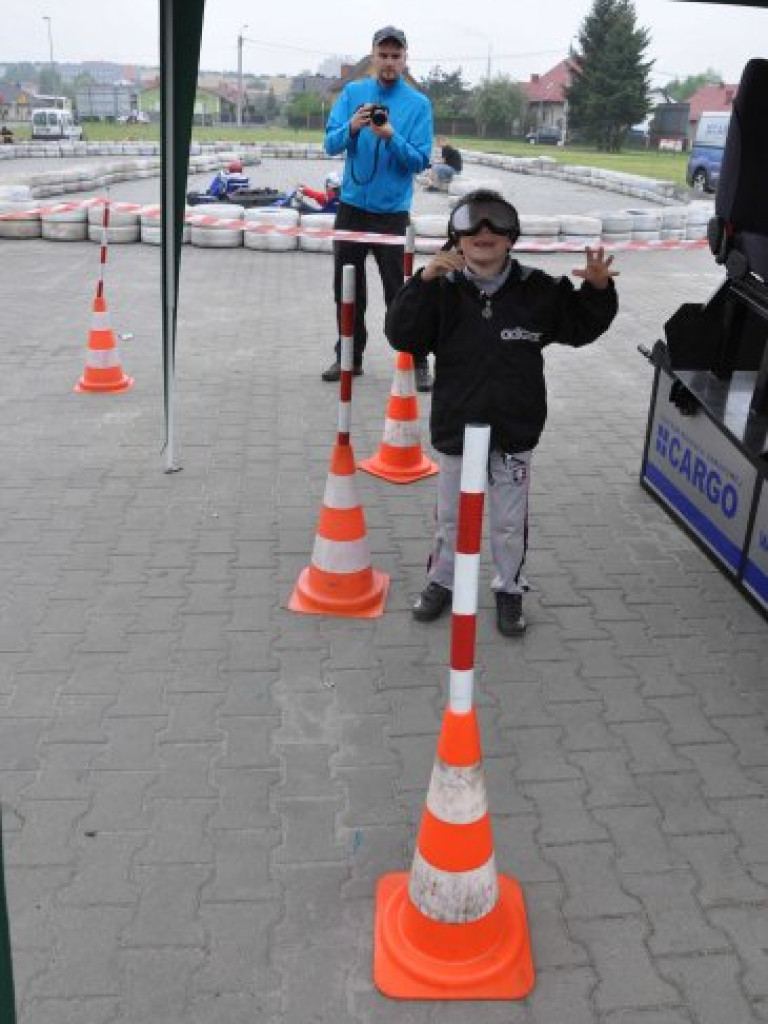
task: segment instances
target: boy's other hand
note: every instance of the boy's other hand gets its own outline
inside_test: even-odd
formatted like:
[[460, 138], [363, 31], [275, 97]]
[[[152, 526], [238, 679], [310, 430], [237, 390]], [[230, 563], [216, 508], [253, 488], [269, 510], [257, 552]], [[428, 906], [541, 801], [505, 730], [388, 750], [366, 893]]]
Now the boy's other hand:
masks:
[[605, 289], [613, 277], [618, 276], [619, 272], [612, 269], [613, 255], [605, 256], [604, 248], [602, 246], [595, 248], [587, 247], [585, 251], [586, 259], [586, 264], [584, 268], [577, 268], [572, 271], [573, 276], [582, 278], [595, 288], [601, 290]]
[[422, 272], [422, 281], [429, 281], [434, 280], [453, 271], [461, 272], [465, 266], [465, 261], [463, 255], [456, 250], [440, 251], [427, 263]]

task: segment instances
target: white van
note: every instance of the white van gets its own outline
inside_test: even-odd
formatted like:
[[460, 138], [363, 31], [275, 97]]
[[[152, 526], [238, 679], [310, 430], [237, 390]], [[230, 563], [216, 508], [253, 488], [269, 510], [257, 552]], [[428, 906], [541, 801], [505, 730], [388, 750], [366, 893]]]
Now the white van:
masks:
[[698, 123], [696, 134], [691, 149], [687, 166], [686, 177], [687, 182], [694, 190], [701, 191], [714, 192], [717, 188], [731, 114], [727, 112], [703, 112]]
[[71, 112], [67, 110], [55, 108], [39, 108], [32, 111], [31, 126], [31, 138], [39, 140], [77, 140], [82, 138], [82, 127], [74, 122]]

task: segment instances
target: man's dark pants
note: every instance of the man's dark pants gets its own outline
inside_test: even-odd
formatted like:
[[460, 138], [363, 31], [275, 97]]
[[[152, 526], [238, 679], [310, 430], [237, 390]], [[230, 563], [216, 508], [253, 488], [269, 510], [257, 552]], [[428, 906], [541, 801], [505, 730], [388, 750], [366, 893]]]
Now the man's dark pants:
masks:
[[[404, 275], [404, 247], [386, 244], [378, 245], [368, 242], [334, 241], [334, 296], [337, 306], [337, 320], [340, 334], [340, 320], [342, 273], [344, 265], [350, 264], [355, 267], [355, 307], [353, 359], [354, 366], [361, 366], [367, 341], [367, 332], [365, 321], [367, 294], [365, 263], [368, 253], [372, 253], [376, 261], [383, 286], [385, 304], [387, 307], [403, 283]], [[351, 205], [342, 203], [338, 209], [334, 225], [337, 229], [404, 236], [409, 220], [408, 212], [373, 213]], [[336, 343], [336, 359], [340, 360], [340, 341]]]

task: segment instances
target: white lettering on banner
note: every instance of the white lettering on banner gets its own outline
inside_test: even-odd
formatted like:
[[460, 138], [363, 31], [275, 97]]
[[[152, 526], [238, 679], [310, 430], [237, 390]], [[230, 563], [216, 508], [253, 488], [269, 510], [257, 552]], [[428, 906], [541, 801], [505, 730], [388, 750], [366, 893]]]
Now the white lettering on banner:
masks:
[[696, 490], [700, 492], [711, 504], [719, 508], [726, 519], [733, 519], [738, 512], [739, 492], [733, 484], [725, 482], [720, 472], [701, 454], [694, 453], [689, 445], [684, 442], [678, 434], [667, 425], [660, 423], [657, 428], [655, 447], [656, 453], [663, 459]]

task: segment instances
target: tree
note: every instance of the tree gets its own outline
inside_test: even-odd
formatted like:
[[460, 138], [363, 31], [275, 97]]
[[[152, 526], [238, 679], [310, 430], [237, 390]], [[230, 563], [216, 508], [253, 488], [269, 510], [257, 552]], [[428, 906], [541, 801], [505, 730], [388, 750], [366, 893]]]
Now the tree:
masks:
[[320, 94], [312, 92], [302, 92], [291, 98], [285, 109], [285, 113], [289, 124], [295, 128], [302, 127], [311, 128], [312, 120], [322, 117], [326, 105], [323, 98]]
[[723, 82], [722, 74], [709, 67], [705, 72], [688, 76], [682, 80], [675, 78], [665, 86], [665, 92], [674, 100], [678, 102], [686, 101], [705, 85], [717, 85]]
[[651, 39], [647, 29], [637, 27], [635, 9], [631, 0], [595, 0], [579, 31], [578, 46], [571, 51], [571, 84], [565, 90], [569, 108], [569, 129], [579, 131], [601, 151], [619, 151], [631, 126], [643, 120], [649, 111], [650, 73], [654, 62], [643, 59]]
[[487, 80], [473, 90], [471, 101], [472, 111], [480, 136], [485, 137], [489, 124], [503, 124], [512, 133], [520, 120], [525, 106], [525, 96], [520, 86], [507, 75], [497, 75], [492, 80]]
[[461, 67], [453, 72], [443, 72], [439, 66], [434, 66], [426, 78], [421, 80], [420, 85], [424, 93], [431, 101], [435, 118], [457, 118], [466, 112], [470, 96], [470, 90], [462, 78], [462, 72]]

